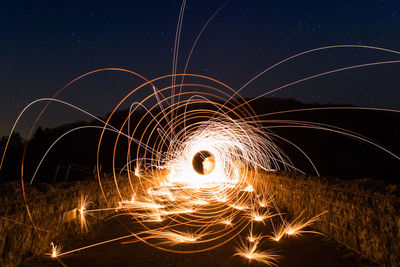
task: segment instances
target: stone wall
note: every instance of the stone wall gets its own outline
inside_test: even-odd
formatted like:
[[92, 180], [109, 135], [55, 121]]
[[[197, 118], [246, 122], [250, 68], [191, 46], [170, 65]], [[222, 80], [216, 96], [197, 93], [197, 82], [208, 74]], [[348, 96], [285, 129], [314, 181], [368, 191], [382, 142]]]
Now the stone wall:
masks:
[[[77, 218], [68, 222], [63, 222], [63, 213], [80, 208], [80, 204], [81, 198], [86, 196], [91, 203], [89, 208], [108, 207], [106, 203], [97, 180], [91, 179], [92, 180], [78, 182], [69, 184], [59, 184], [52, 186], [45, 184], [40, 184], [34, 187], [30, 187], [26, 188], [27, 204], [29, 208], [33, 222], [35, 223], [36, 229], [32, 226], [22, 195], [21, 187], [17, 182], [0, 186], [0, 266], [14, 266], [26, 261], [33, 257], [42, 256], [47, 252], [50, 252], [50, 244], [53, 240], [57, 244], [65, 242], [70, 237], [77, 234], [82, 234], [80, 223], [79, 213], [77, 213]], [[107, 198], [108, 203], [114, 206], [120, 199], [116, 189], [114, 181], [112, 177], [105, 177], [102, 181], [103, 188]], [[121, 193], [124, 199], [129, 199], [131, 193], [126, 177], [125, 179], [119, 178], [119, 182]], [[93, 216], [87, 216], [90, 224], [94, 224], [99, 220], [103, 219], [111, 213], [109, 212], [100, 212]]]
[[286, 208], [293, 216], [303, 211], [304, 218], [311, 218], [320, 213], [329, 211], [321, 216], [321, 220], [313, 225], [313, 228], [330, 237], [364, 257], [384, 266], [400, 266], [400, 207], [399, 186], [387, 185], [366, 179], [354, 181], [346, 181], [334, 179], [327, 179], [297, 175], [279, 174], [265, 174], [265, 178], [268, 183], [268, 187], [272, 192], [276, 192], [276, 199], [278, 206]]

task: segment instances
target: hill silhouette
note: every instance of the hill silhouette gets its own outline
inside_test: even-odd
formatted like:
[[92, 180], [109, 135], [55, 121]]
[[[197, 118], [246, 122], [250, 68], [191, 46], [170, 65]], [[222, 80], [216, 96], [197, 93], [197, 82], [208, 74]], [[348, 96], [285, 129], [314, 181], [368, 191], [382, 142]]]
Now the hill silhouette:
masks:
[[[399, 161], [392, 156], [368, 143], [362, 143], [349, 137], [334, 132], [293, 126], [289, 121], [297, 121], [321, 123], [330, 125], [358, 133], [381, 145], [396, 154], [400, 154], [400, 114], [382, 111], [329, 109], [273, 114], [277, 112], [289, 110], [331, 107], [340, 107], [336, 105], [306, 104], [293, 99], [271, 98], [262, 98], [257, 100], [247, 99], [252, 101], [251, 106], [263, 121], [262, 125], [277, 135], [294, 143], [310, 156], [322, 176], [332, 176], [344, 179], [372, 178], [378, 180], [383, 180], [393, 183], [399, 183], [400, 174]], [[0, 182], [18, 180], [20, 176], [22, 155], [26, 143], [27, 149], [24, 164], [24, 177], [30, 177], [33, 173], [42, 156], [53, 142], [63, 134], [79, 127], [92, 127], [73, 131], [60, 140], [49, 153], [37, 175], [38, 181], [49, 183], [54, 179], [57, 168], [74, 164], [92, 170], [96, 163], [97, 148], [101, 130], [102, 125], [96, 121], [80, 121], [53, 128], [38, 128], [30, 140], [23, 140], [19, 134], [15, 133], [12, 137], [3, 168], [0, 172]], [[298, 169], [315, 175], [315, 171], [305, 157], [292, 145], [279, 138], [272, 136], [276, 143], [289, 157]], [[101, 164], [103, 172], [110, 172], [112, 168], [112, 157], [117, 134], [110, 132], [105, 132], [101, 147], [99, 160]], [[115, 163], [115, 167], [122, 168], [126, 162], [128, 139], [120, 137], [118, 142]], [[151, 124], [149, 116], [143, 118], [144, 110], [139, 110], [131, 120], [131, 130], [135, 127], [140, 119], [144, 119], [137, 132], [141, 133], [147, 125]], [[114, 114], [110, 122], [115, 128], [120, 129], [130, 110], [122, 110]], [[76, 173], [70, 176], [74, 179], [82, 179], [90, 174]], [[2, 154], [7, 137], [1, 137], [0, 142], [0, 149]], [[207, 104], [198, 104], [195, 108], [207, 108]], [[61, 172], [55, 179], [63, 179]], [[109, 118], [107, 113], [103, 119]], [[158, 113], [157, 108], [154, 113]], [[123, 130], [127, 130], [126, 125]], [[350, 107], [349, 105], [340, 105]]]

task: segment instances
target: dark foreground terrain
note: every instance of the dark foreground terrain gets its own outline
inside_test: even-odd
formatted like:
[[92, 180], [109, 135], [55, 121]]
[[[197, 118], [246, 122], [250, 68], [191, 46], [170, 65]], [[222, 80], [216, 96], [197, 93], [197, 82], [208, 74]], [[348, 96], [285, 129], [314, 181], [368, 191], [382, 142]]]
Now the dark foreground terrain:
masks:
[[[141, 266], [149, 266], [153, 267], [162, 266], [247, 266], [255, 265], [262, 266], [258, 263], [250, 263], [243, 258], [237, 256], [233, 256], [235, 253], [234, 249], [238, 242], [238, 237], [230, 242], [215, 249], [201, 253], [191, 254], [182, 254], [170, 253], [159, 250], [140, 242], [131, 244], [123, 244], [119, 241], [98, 246], [60, 257], [58, 260], [43, 257], [24, 264], [24, 266]], [[274, 249], [275, 254], [281, 255], [281, 259], [278, 262], [278, 266], [376, 266], [365, 260], [358, 257], [354, 253], [331, 240], [321, 235], [313, 234], [306, 234], [300, 237], [283, 239], [279, 242], [265, 240], [262, 246], [263, 249], [268, 250]], [[120, 219], [125, 224], [129, 218], [124, 218], [116, 219], [114, 218], [107, 221], [102, 225], [93, 230], [86, 238], [82, 239], [70, 240], [63, 248], [63, 252], [73, 249], [129, 234], [121, 225]], [[258, 226], [267, 233], [271, 231], [270, 227], [262, 225]]]

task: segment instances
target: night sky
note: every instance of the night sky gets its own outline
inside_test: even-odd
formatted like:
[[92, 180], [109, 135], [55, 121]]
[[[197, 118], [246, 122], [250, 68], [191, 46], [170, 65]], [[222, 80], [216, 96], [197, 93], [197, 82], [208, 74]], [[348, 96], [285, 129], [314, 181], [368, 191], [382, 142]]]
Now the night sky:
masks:
[[[174, 39], [181, 1], [66, 1], [0, 1], [0, 135], [7, 135], [19, 112], [31, 101], [41, 97], [50, 97], [62, 86], [79, 75], [98, 68], [113, 67], [127, 68], [150, 78], [171, 73]], [[232, 0], [212, 21], [200, 39], [192, 57], [188, 72], [207, 75], [238, 88], [264, 69], [281, 60], [302, 51], [328, 45], [347, 44], [371, 45], [400, 51], [400, 1], [254, 1]], [[400, 66], [395, 64], [349, 71], [331, 75], [288, 88], [271, 97], [292, 97], [304, 102], [347, 104], [400, 109]], [[363, 49], [336, 49], [305, 56], [284, 65], [265, 75], [249, 86], [242, 94], [247, 97], [257, 96], [280, 85], [321, 72], [350, 65], [379, 61], [400, 59], [399, 55]], [[138, 80], [132, 80], [127, 75], [113, 72], [95, 75], [62, 93], [59, 97], [98, 115], [103, 115], [111, 110], [121, 98], [138, 85]], [[182, 71], [189, 50], [197, 34], [214, 11], [226, 1], [188, 0], [183, 22], [178, 73]], [[45, 126], [53, 126], [85, 118], [65, 107], [54, 105], [40, 123]], [[27, 125], [37, 114], [40, 104], [26, 116], [17, 130], [24, 133]]]

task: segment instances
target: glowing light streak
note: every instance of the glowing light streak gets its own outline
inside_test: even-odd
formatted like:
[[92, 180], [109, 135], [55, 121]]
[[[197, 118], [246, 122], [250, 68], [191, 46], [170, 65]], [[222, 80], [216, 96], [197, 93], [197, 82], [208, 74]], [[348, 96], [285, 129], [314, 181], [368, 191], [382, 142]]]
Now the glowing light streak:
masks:
[[201, 236], [193, 234], [187, 233], [179, 233], [171, 231], [157, 231], [159, 232], [154, 232], [151, 234], [152, 238], [159, 239], [163, 239], [168, 240], [171, 244], [186, 243], [191, 243], [195, 242], [201, 238]]

